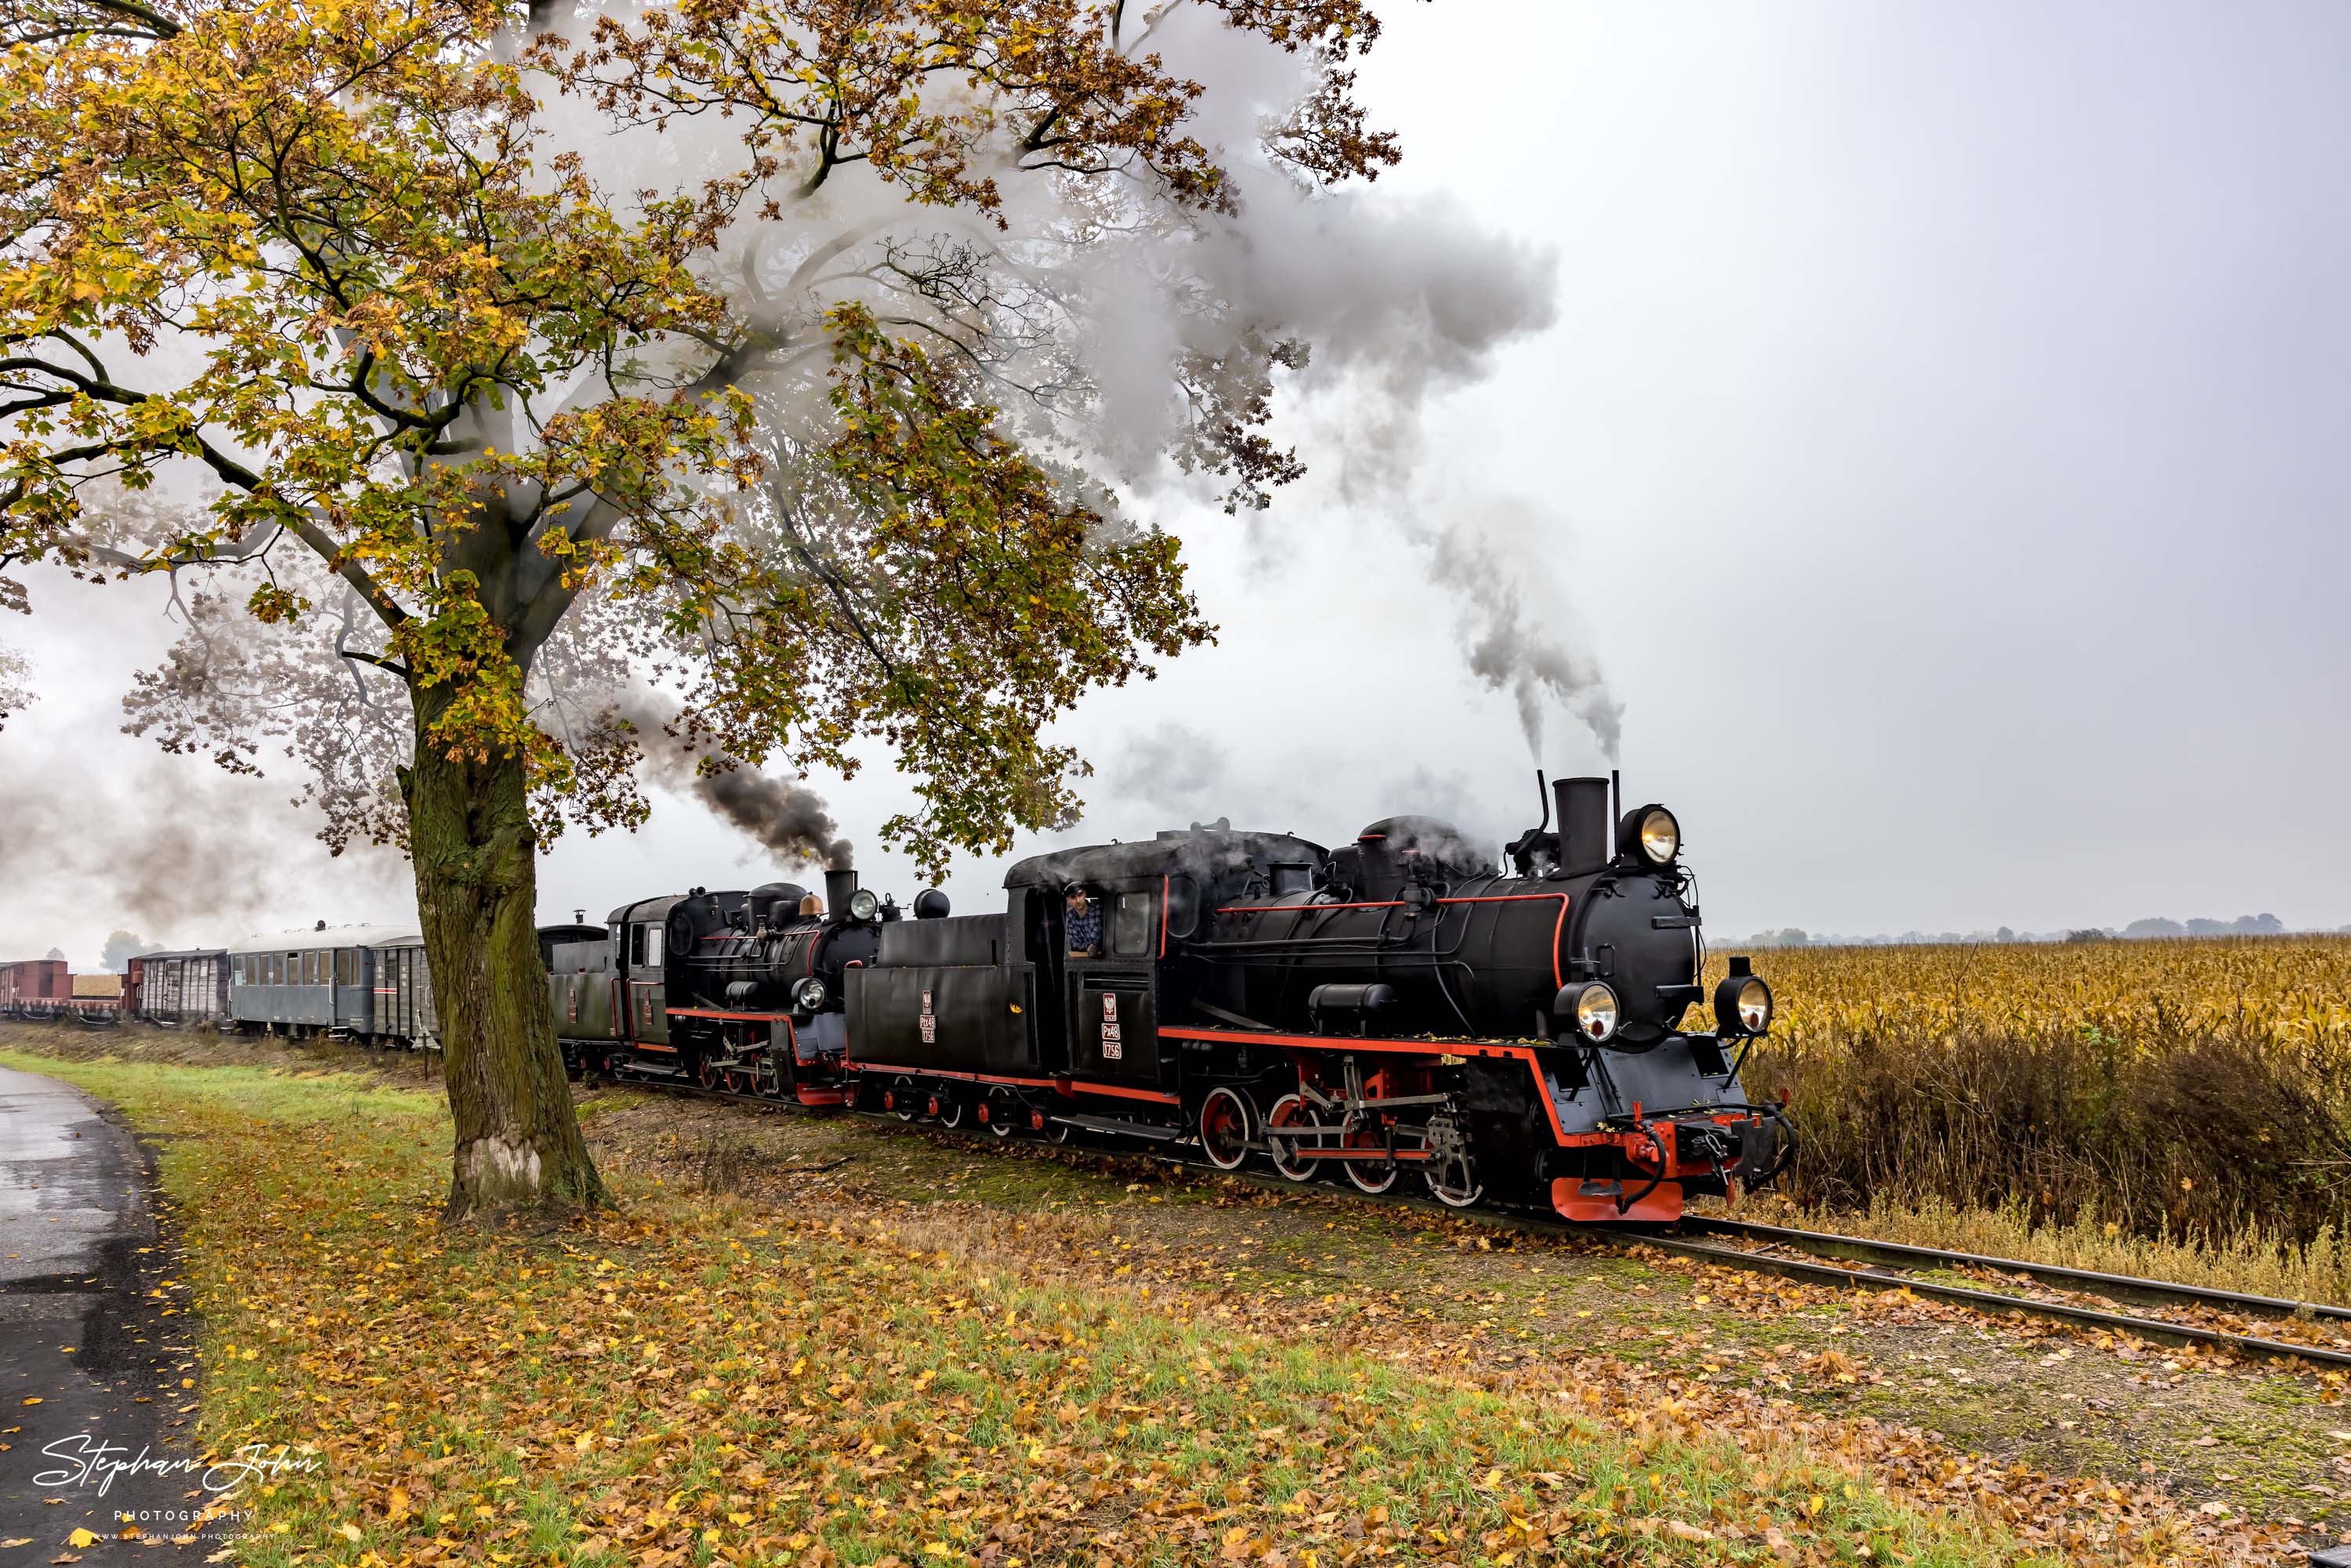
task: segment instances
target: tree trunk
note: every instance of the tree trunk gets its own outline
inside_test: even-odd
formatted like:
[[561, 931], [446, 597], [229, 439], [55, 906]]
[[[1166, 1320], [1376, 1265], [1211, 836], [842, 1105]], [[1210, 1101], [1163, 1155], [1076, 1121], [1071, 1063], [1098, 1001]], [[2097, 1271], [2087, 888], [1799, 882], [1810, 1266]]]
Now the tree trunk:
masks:
[[602, 1204], [606, 1196], [579, 1127], [559, 1047], [536, 925], [536, 841], [528, 815], [526, 769], [519, 756], [474, 763], [434, 754], [420, 740], [425, 727], [447, 699], [445, 690], [414, 693], [419, 740], [416, 763], [402, 772], [422, 929], [440, 1019], [446, 1088], [455, 1126], [449, 1218], [517, 1206]]

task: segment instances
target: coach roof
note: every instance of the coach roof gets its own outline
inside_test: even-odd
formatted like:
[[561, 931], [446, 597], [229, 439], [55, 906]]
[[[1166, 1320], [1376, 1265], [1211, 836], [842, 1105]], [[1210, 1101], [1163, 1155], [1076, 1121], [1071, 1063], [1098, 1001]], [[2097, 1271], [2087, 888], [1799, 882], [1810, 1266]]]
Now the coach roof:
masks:
[[393, 925], [359, 925], [302, 929], [249, 936], [226, 947], [225, 952], [232, 955], [412, 945], [421, 942], [421, 932], [416, 926]]

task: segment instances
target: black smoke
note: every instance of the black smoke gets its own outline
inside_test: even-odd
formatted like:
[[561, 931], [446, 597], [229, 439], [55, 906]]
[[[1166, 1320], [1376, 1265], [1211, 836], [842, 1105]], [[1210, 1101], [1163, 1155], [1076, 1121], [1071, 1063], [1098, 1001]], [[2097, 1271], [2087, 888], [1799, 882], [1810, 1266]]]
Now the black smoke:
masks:
[[614, 706], [635, 729], [655, 781], [695, 797], [722, 819], [786, 862], [839, 870], [852, 866], [852, 844], [841, 837], [823, 799], [801, 784], [762, 774], [727, 755], [697, 750], [673, 733], [677, 713], [646, 694], [631, 692]]

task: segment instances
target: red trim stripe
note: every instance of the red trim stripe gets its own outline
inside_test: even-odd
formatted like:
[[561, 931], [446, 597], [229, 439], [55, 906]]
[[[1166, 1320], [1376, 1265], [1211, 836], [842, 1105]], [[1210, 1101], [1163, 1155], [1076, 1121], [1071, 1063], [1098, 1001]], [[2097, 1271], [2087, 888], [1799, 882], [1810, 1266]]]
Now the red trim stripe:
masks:
[[912, 1076], [1046, 1089], [1066, 1095], [1095, 1094], [1179, 1105], [1180, 1097], [1164, 1092], [1079, 1080], [1072, 1077], [1041, 1078], [981, 1073], [903, 1064], [850, 1061], [843, 1065], [848, 1071], [875, 1073], [903, 1073]]
[[1144, 1101], [1173, 1105], [1180, 1103], [1179, 1096], [1163, 1092], [1096, 1082], [1083, 1082], [1073, 1080], [1065, 1080], [1065, 1092], [1088, 1093]]

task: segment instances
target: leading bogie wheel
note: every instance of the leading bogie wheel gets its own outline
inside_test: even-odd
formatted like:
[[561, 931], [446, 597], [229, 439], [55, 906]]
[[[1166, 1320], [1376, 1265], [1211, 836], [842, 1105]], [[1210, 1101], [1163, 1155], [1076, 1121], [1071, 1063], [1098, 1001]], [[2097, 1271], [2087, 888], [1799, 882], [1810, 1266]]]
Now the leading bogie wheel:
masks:
[[1467, 1208], [1480, 1201], [1484, 1193], [1463, 1126], [1449, 1110], [1432, 1117], [1423, 1131], [1424, 1144], [1430, 1156], [1422, 1173], [1430, 1195], [1449, 1207]]
[[1455, 1208], [1468, 1208], [1479, 1202], [1483, 1195], [1482, 1183], [1478, 1180], [1469, 1156], [1465, 1152], [1436, 1155], [1424, 1168], [1423, 1175], [1429, 1193], [1441, 1203]]
[[1324, 1125], [1313, 1108], [1295, 1092], [1280, 1097], [1267, 1112], [1263, 1122], [1268, 1132], [1269, 1157], [1275, 1171], [1291, 1181], [1302, 1184], [1314, 1182], [1320, 1176], [1321, 1160], [1301, 1156], [1297, 1142], [1270, 1135], [1274, 1129], [1297, 1128], [1318, 1128]]
[[1219, 1086], [1212, 1090], [1202, 1103], [1198, 1115], [1198, 1143], [1210, 1164], [1219, 1170], [1230, 1171], [1238, 1168], [1247, 1160], [1256, 1121], [1249, 1101], [1243, 1092], [1230, 1086]]

